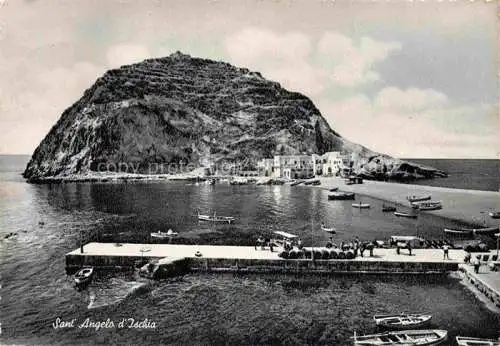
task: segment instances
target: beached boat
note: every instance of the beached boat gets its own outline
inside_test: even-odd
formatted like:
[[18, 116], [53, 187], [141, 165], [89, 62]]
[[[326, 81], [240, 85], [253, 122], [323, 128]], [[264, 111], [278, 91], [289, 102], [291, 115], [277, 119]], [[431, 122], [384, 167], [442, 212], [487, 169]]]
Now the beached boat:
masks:
[[160, 232], [162, 231], [155, 232], [151, 232], [151, 237], [155, 238], [159, 238], [161, 239], [174, 237], [178, 236], [178, 233], [173, 231], [170, 229], [166, 232]]
[[421, 196], [415, 195], [411, 195], [406, 197], [409, 202], [416, 202], [429, 200], [431, 199], [431, 195], [425, 195]]
[[493, 211], [495, 212], [490, 212], [488, 213], [490, 217], [496, 219], [500, 218], [500, 212], [498, 211]]
[[217, 216], [214, 212], [214, 216], [210, 215], [198, 214], [198, 220], [201, 221], [219, 222], [223, 223], [227, 223], [229, 224], [235, 221], [236, 220], [234, 217], [224, 216]]
[[321, 226], [321, 230], [322, 230], [331, 234], [335, 234], [336, 233], [336, 229], [333, 227], [326, 227], [323, 223]]
[[354, 193], [346, 192], [334, 192], [328, 195], [328, 200], [353, 200], [355, 199], [355, 195]]
[[493, 227], [480, 228], [468, 229], [464, 228], [460, 229], [452, 229], [446, 228], [444, 229], [444, 233], [451, 235], [455, 235], [459, 236], [460, 235], [464, 236], [479, 235], [487, 235], [494, 236], [496, 232], [500, 231], [498, 226]]
[[462, 346], [500, 346], [500, 338], [496, 340], [492, 339], [477, 338], [457, 336], [456, 339], [457, 345]]
[[394, 206], [383, 204], [382, 208], [382, 212], [392, 212], [396, 211], [396, 207]]
[[373, 317], [377, 326], [378, 326], [390, 329], [400, 330], [409, 329], [420, 328], [428, 324], [431, 320], [432, 316], [428, 314], [410, 314], [400, 313], [402, 314], [382, 315], [376, 315]]
[[366, 203], [354, 203], [353, 202], [352, 207], [362, 209], [370, 208], [370, 204]]
[[447, 340], [448, 334], [446, 330], [409, 330], [405, 331], [401, 331], [359, 336], [354, 335], [354, 345], [361, 346], [399, 345], [410, 346], [438, 345]]
[[396, 211], [395, 213], [394, 211], [394, 215], [400, 217], [413, 218], [417, 218], [418, 216], [418, 214], [403, 212]]
[[411, 203], [413, 208], [416, 209], [423, 210], [421, 211], [426, 211], [437, 210], [442, 209], [442, 203], [439, 201], [424, 201], [420, 202], [413, 202]]
[[75, 274], [74, 279], [76, 285], [83, 285], [90, 282], [93, 276], [94, 271], [94, 267], [87, 267], [83, 268]]

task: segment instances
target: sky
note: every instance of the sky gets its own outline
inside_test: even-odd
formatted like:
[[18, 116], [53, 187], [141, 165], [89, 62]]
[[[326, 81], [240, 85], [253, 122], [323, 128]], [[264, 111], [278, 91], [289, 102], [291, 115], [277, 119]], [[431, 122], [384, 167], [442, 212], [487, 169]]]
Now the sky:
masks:
[[333, 129], [346, 138], [376, 151], [404, 158], [500, 158], [500, 120], [498, 106], [498, 58], [499, 49], [496, 1], [394, 0], [306, 0], [144, 0], [0, 0], [0, 154], [31, 154], [66, 108], [78, 100], [83, 94], [106, 70], [148, 58], [166, 56], [178, 50], [193, 56], [226, 61], [234, 65], [261, 72], [264, 77], [278, 82], [287, 89], [303, 93], [312, 100]]

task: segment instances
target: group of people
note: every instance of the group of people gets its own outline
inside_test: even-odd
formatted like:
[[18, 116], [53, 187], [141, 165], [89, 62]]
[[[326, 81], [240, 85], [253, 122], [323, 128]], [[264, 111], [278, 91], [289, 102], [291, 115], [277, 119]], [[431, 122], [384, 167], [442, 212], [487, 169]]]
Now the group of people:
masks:
[[[274, 252], [274, 248], [276, 245], [272, 239], [268, 238], [259, 237], [256, 242], [254, 247], [256, 251], [259, 248], [263, 250], [267, 247], [268, 247], [271, 252]], [[300, 238], [299, 237], [296, 243], [289, 239], [285, 239], [282, 244], [284, 249], [288, 251], [293, 250], [295, 246], [299, 249], [303, 248], [302, 242]]]
[[372, 242], [361, 242], [357, 236], [353, 240], [346, 242], [348, 241], [342, 241], [339, 246], [333, 242], [333, 237], [330, 238], [326, 245], [327, 248], [336, 248], [346, 251], [353, 250], [356, 256], [359, 251], [360, 256], [363, 257], [364, 251], [369, 250], [371, 258], [373, 255], [373, 250], [375, 246]]

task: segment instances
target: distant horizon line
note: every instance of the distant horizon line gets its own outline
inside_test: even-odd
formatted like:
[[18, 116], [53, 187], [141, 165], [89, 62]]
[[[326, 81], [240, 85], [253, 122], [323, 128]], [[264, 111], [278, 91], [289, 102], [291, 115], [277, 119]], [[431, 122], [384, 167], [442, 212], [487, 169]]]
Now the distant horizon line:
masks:
[[[419, 159], [429, 159], [427, 160], [436, 159], [446, 159], [453, 160], [451, 159], [462, 160], [500, 160], [500, 157], [496, 158], [486, 157], [397, 157], [393, 156], [394, 158], [402, 160]], [[4, 153], [0, 153], [0, 156], [31, 156], [34, 154], [18, 154]], [[387, 154], [385, 154], [391, 156], [393, 155]]]

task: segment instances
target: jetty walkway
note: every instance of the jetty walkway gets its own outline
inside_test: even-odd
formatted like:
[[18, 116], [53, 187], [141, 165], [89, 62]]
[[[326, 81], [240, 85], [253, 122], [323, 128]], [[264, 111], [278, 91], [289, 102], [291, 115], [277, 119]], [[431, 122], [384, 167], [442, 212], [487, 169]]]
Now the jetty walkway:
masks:
[[191, 271], [220, 271], [243, 270], [254, 272], [279, 272], [370, 273], [440, 273], [458, 270], [459, 263], [463, 263], [466, 252], [462, 250], [450, 250], [450, 260], [443, 260], [443, 250], [435, 249], [413, 249], [411, 257], [405, 249], [398, 255], [395, 249], [376, 248], [371, 258], [366, 251], [364, 257], [357, 256], [353, 259], [284, 259], [279, 257], [279, 253], [257, 247], [237, 246], [189, 245], [167, 244], [144, 244], [126, 243], [122, 244], [93, 242], [85, 245], [82, 253], [80, 247], [66, 255], [66, 271], [73, 271], [84, 265], [90, 265], [98, 267], [125, 267], [133, 265], [137, 261], [143, 262], [153, 259], [169, 259], [174, 262], [184, 260]]

